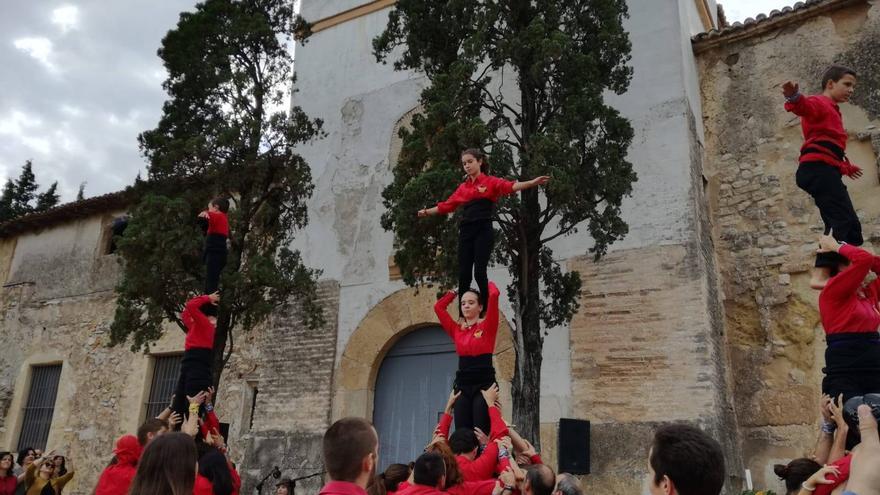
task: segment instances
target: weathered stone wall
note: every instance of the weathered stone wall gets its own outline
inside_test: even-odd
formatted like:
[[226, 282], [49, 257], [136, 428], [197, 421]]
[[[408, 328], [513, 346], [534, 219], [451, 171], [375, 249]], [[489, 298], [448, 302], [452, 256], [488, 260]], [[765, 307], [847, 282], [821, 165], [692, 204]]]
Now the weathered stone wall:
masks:
[[[0, 298], [0, 450], [16, 448], [33, 365], [62, 363], [62, 372], [47, 445], [70, 456], [78, 474], [65, 491], [73, 495], [91, 493], [99, 473], [111, 457], [115, 439], [121, 434], [134, 432], [143, 419], [152, 376], [152, 356], [183, 351], [183, 334], [176, 326], [168, 326], [165, 336], [151, 347], [149, 354], [133, 353], [125, 346], [107, 347], [115, 305], [113, 288], [119, 273], [116, 255], [103, 255], [103, 228], [107, 215], [91, 217], [0, 241], [0, 275], [6, 275]], [[294, 306], [283, 308], [259, 330], [235, 336], [235, 349], [222, 380], [217, 411], [221, 421], [230, 423], [230, 454], [241, 470], [245, 493], [250, 493], [257, 482], [277, 464], [287, 477], [303, 476], [321, 471], [320, 439], [329, 422], [332, 373], [335, 359], [339, 285], [325, 281], [319, 291], [325, 308], [327, 325], [314, 331], [303, 325]], [[311, 493], [322, 480], [318, 478], [298, 485]]]
[[880, 210], [877, 162], [878, 145], [876, 130], [880, 85], [876, 79], [880, 42], [880, 8], [871, 2], [852, 2], [820, 16], [805, 17], [795, 12], [779, 28], [769, 29], [703, 50], [698, 42], [706, 142], [705, 166], [724, 301], [727, 347], [731, 360], [736, 412], [743, 441], [741, 450], [758, 486], [779, 490], [771, 465], [811, 452], [815, 441], [824, 346], [816, 305], [818, 294], [808, 288], [809, 273], [822, 223], [810, 196], [796, 187], [794, 177], [802, 137], [798, 118], [784, 111], [780, 83], [790, 79], [798, 81], [805, 92], [818, 92], [821, 73], [831, 62], [851, 64], [862, 74], [852, 104], [840, 105], [850, 137], [847, 149], [850, 159], [864, 168], [864, 176], [856, 181], [844, 178], [862, 222], [869, 249], [879, 247]]

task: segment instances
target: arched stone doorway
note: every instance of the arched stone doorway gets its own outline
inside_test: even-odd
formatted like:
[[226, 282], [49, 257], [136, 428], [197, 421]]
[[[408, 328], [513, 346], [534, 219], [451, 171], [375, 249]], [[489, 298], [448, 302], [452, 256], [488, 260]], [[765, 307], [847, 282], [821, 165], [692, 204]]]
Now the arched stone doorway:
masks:
[[[373, 420], [376, 379], [383, 361], [391, 348], [404, 336], [418, 329], [439, 324], [432, 308], [436, 300], [436, 288], [406, 288], [392, 293], [372, 308], [362, 320], [349, 338], [339, 359], [334, 376], [334, 394], [332, 404], [332, 421], [348, 416], [356, 416]], [[502, 314], [496, 343], [494, 364], [499, 385], [502, 391], [502, 404], [506, 411], [510, 411], [510, 383], [513, 375], [515, 356], [510, 328]]]

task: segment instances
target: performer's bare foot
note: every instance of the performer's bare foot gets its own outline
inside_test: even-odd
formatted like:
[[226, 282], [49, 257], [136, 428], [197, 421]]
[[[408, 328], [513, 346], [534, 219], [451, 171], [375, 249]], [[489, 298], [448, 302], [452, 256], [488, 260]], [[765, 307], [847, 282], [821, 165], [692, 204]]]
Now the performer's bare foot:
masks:
[[830, 269], [826, 267], [814, 267], [811, 271], [810, 287], [815, 290], [823, 290], [830, 277]]

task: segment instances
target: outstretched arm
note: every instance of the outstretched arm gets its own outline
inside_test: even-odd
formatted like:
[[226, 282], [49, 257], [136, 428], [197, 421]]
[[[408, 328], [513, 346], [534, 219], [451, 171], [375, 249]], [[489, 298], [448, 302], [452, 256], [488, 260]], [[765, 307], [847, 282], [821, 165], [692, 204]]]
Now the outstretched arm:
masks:
[[522, 182], [518, 181], [514, 183], [512, 188], [513, 192], [517, 192], [535, 187], [546, 184], [550, 180], [550, 176], [540, 176], [531, 180]]
[[499, 323], [499, 304], [500, 292], [497, 286], [491, 281], [489, 281], [489, 291], [484, 323], [484, 329], [487, 334], [487, 338], [494, 342], [496, 337]]

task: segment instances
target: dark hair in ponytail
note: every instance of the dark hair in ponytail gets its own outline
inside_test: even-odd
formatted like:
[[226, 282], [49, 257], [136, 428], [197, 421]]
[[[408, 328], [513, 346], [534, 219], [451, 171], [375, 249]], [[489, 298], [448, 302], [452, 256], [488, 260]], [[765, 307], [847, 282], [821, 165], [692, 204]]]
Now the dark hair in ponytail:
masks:
[[468, 155], [472, 156], [480, 162], [480, 172], [487, 174], [489, 171], [489, 164], [487, 160], [486, 154], [481, 150], [477, 148], [469, 148], [462, 151], [461, 156]]
[[793, 460], [786, 465], [778, 464], [774, 465], [774, 472], [780, 479], [785, 481], [787, 495], [796, 494], [800, 489], [802, 483], [819, 470], [822, 466], [814, 460], [807, 458], [799, 458]]

